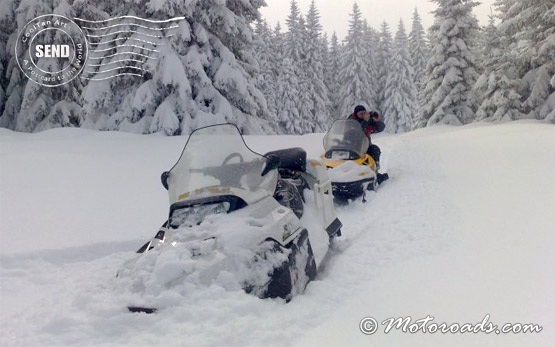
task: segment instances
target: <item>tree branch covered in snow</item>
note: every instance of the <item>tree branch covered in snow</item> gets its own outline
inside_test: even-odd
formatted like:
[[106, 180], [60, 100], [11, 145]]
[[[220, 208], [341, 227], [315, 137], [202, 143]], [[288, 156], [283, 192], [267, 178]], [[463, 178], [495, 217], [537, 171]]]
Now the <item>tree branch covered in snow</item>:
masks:
[[[333, 120], [346, 117], [358, 103], [383, 114], [389, 132], [400, 132], [436, 124], [466, 124], [477, 121], [507, 121], [527, 118], [555, 122], [555, 3], [551, 0], [495, 0], [495, 14], [487, 27], [480, 28], [472, 12], [477, 3], [471, 0], [436, 0], [435, 23], [426, 37], [417, 9], [413, 13], [411, 32], [407, 36], [403, 25], [397, 28], [394, 41], [388, 23], [382, 22], [380, 28], [371, 28], [355, 1], [350, 15], [348, 35], [341, 42], [335, 34], [330, 37], [324, 34], [316, 1], [306, 9], [301, 9], [295, 0], [289, 2], [290, 12], [284, 24], [270, 28], [258, 11], [264, 0], [144, 0], [116, 2], [101, 0], [5, 0], [0, 3], [0, 40], [6, 44], [0, 46], [0, 127], [27, 132], [32, 132], [57, 127], [77, 127], [170, 135], [186, 134], [199, 126], [231, 121], [248, 133], [281, 133], [300, 134], [326, 131]], [[109, 38], [92, 38], [90, 48], [96, 66], [64, 86], [48, 88], [29, 81], [19, 68], [14, 55], [17, 35], [32, 18], [49, 13], [98, 21], [125, 15], [154, 20], [184, 17], [173, 29], [165, 31], [155, 46], [140, 42], [140, 34], [115, 34]], [[97, 80], [86, 79], [94, 75], [105, 76], [108, 69], [103, 66], [126, 71], [143, 69], [142, 78], [128, 75]], [[115, 52], [125, 56], [157, 50], [132, 66], [119, 66]], [[43, 70], [57, 70], [54, 60], [40, 59], [36, 63]], [[120, 45], [134, 44], [132, 51], [123, 51]], [[60, 40], [53, 32], [49, 40]], [[371, 23], [380, 23], [379, 18], [372, 18]]]

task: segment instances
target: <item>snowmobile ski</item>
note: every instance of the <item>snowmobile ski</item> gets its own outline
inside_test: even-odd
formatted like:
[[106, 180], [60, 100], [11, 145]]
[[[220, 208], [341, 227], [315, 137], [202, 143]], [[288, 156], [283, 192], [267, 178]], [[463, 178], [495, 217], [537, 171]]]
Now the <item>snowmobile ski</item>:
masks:
[[129, 312], [136, 313], [141, 313], [152, 314], [157, 312], [157, 309], [155, 308], [149, 308], [137, 306], [129, 306], [127, 307], [129, 311]]

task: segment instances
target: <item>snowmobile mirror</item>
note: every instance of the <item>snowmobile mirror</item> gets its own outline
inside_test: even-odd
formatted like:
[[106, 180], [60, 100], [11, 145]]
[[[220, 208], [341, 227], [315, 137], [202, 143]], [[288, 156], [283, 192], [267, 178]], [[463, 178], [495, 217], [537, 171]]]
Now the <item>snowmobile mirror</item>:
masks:
[[161, 174], [161, 180], [162, 184], [167, 191], [168, 189], [168, 181], [169, 173], [170, 172], [166, 171]]
[[281, 161], [279, 157], [272, 155], [268, 155], [270, 156], [266, 156], [266, 161], [265, 166], [260, 176], [264, 176], [273, 170], [279, 168], [280, 164]]

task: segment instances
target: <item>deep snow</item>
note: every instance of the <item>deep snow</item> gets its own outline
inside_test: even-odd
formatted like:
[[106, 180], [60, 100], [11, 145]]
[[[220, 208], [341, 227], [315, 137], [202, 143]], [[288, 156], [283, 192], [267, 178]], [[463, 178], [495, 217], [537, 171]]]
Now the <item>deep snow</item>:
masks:
[[[376, 193], [370, 192], [366, 205], [359, 201], [337, 209], [344, 226], [343, 235], [319, 279], [308, 286], [306, 293], [287, 304], [280, 300], [262, 300], [238, 290], [226, 290], [217, 284], [208, 288], [192, 288], [187, 297], [168, 290], [167, 301], [180, 303], [153, 315], [126, 313], [114, 275], [124, 261], [133, 257], [133, 252], [155, 233], [167, 214], [167, 196], [158, 179], [161, 172], [170, 168], [178, 157], [187, 138], [92, 132], [79, 129], [58, 129], [35, 134], [22, 134], [0, 129], [0, 232], [2, 244], [0, 259], [0, 346], [367, 346], [431, 346], [549, 346], [555, 341], [555, 232], [555, 187], [552, 174], [555, 170], [555, 126], [525, 121], [498, 125], [478, 124], [462, 127], [434, 127], [402, 135], [374, 137], [383, 152], [382, 166], [392, 177]], [[488, 314], [492, 323], [537, 323], [544, 328], [539, 334], [410, 334], [397, 331], [366, 336], [359, 331], [359, 321], [369, 315], [380, 321], [390, 318], [411, 316], [416, 319], [434, 316], [437, 323], [478, 323]], [[322, 133], [304, 136], [250, 136], [245, 139], [252, 149], [259, 152], [294, 146], [304, 147], [312, 158], [322, 153]]]

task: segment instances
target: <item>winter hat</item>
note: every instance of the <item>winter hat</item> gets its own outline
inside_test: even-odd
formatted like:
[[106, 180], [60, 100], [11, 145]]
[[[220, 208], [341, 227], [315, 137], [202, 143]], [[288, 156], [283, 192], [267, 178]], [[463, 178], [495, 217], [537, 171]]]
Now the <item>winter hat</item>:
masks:
[[361, 111], [366, 111], [366, 108], [365, 107], [361, 105], [357, 105], [354, 110], [354, 114], [356, 114]]

